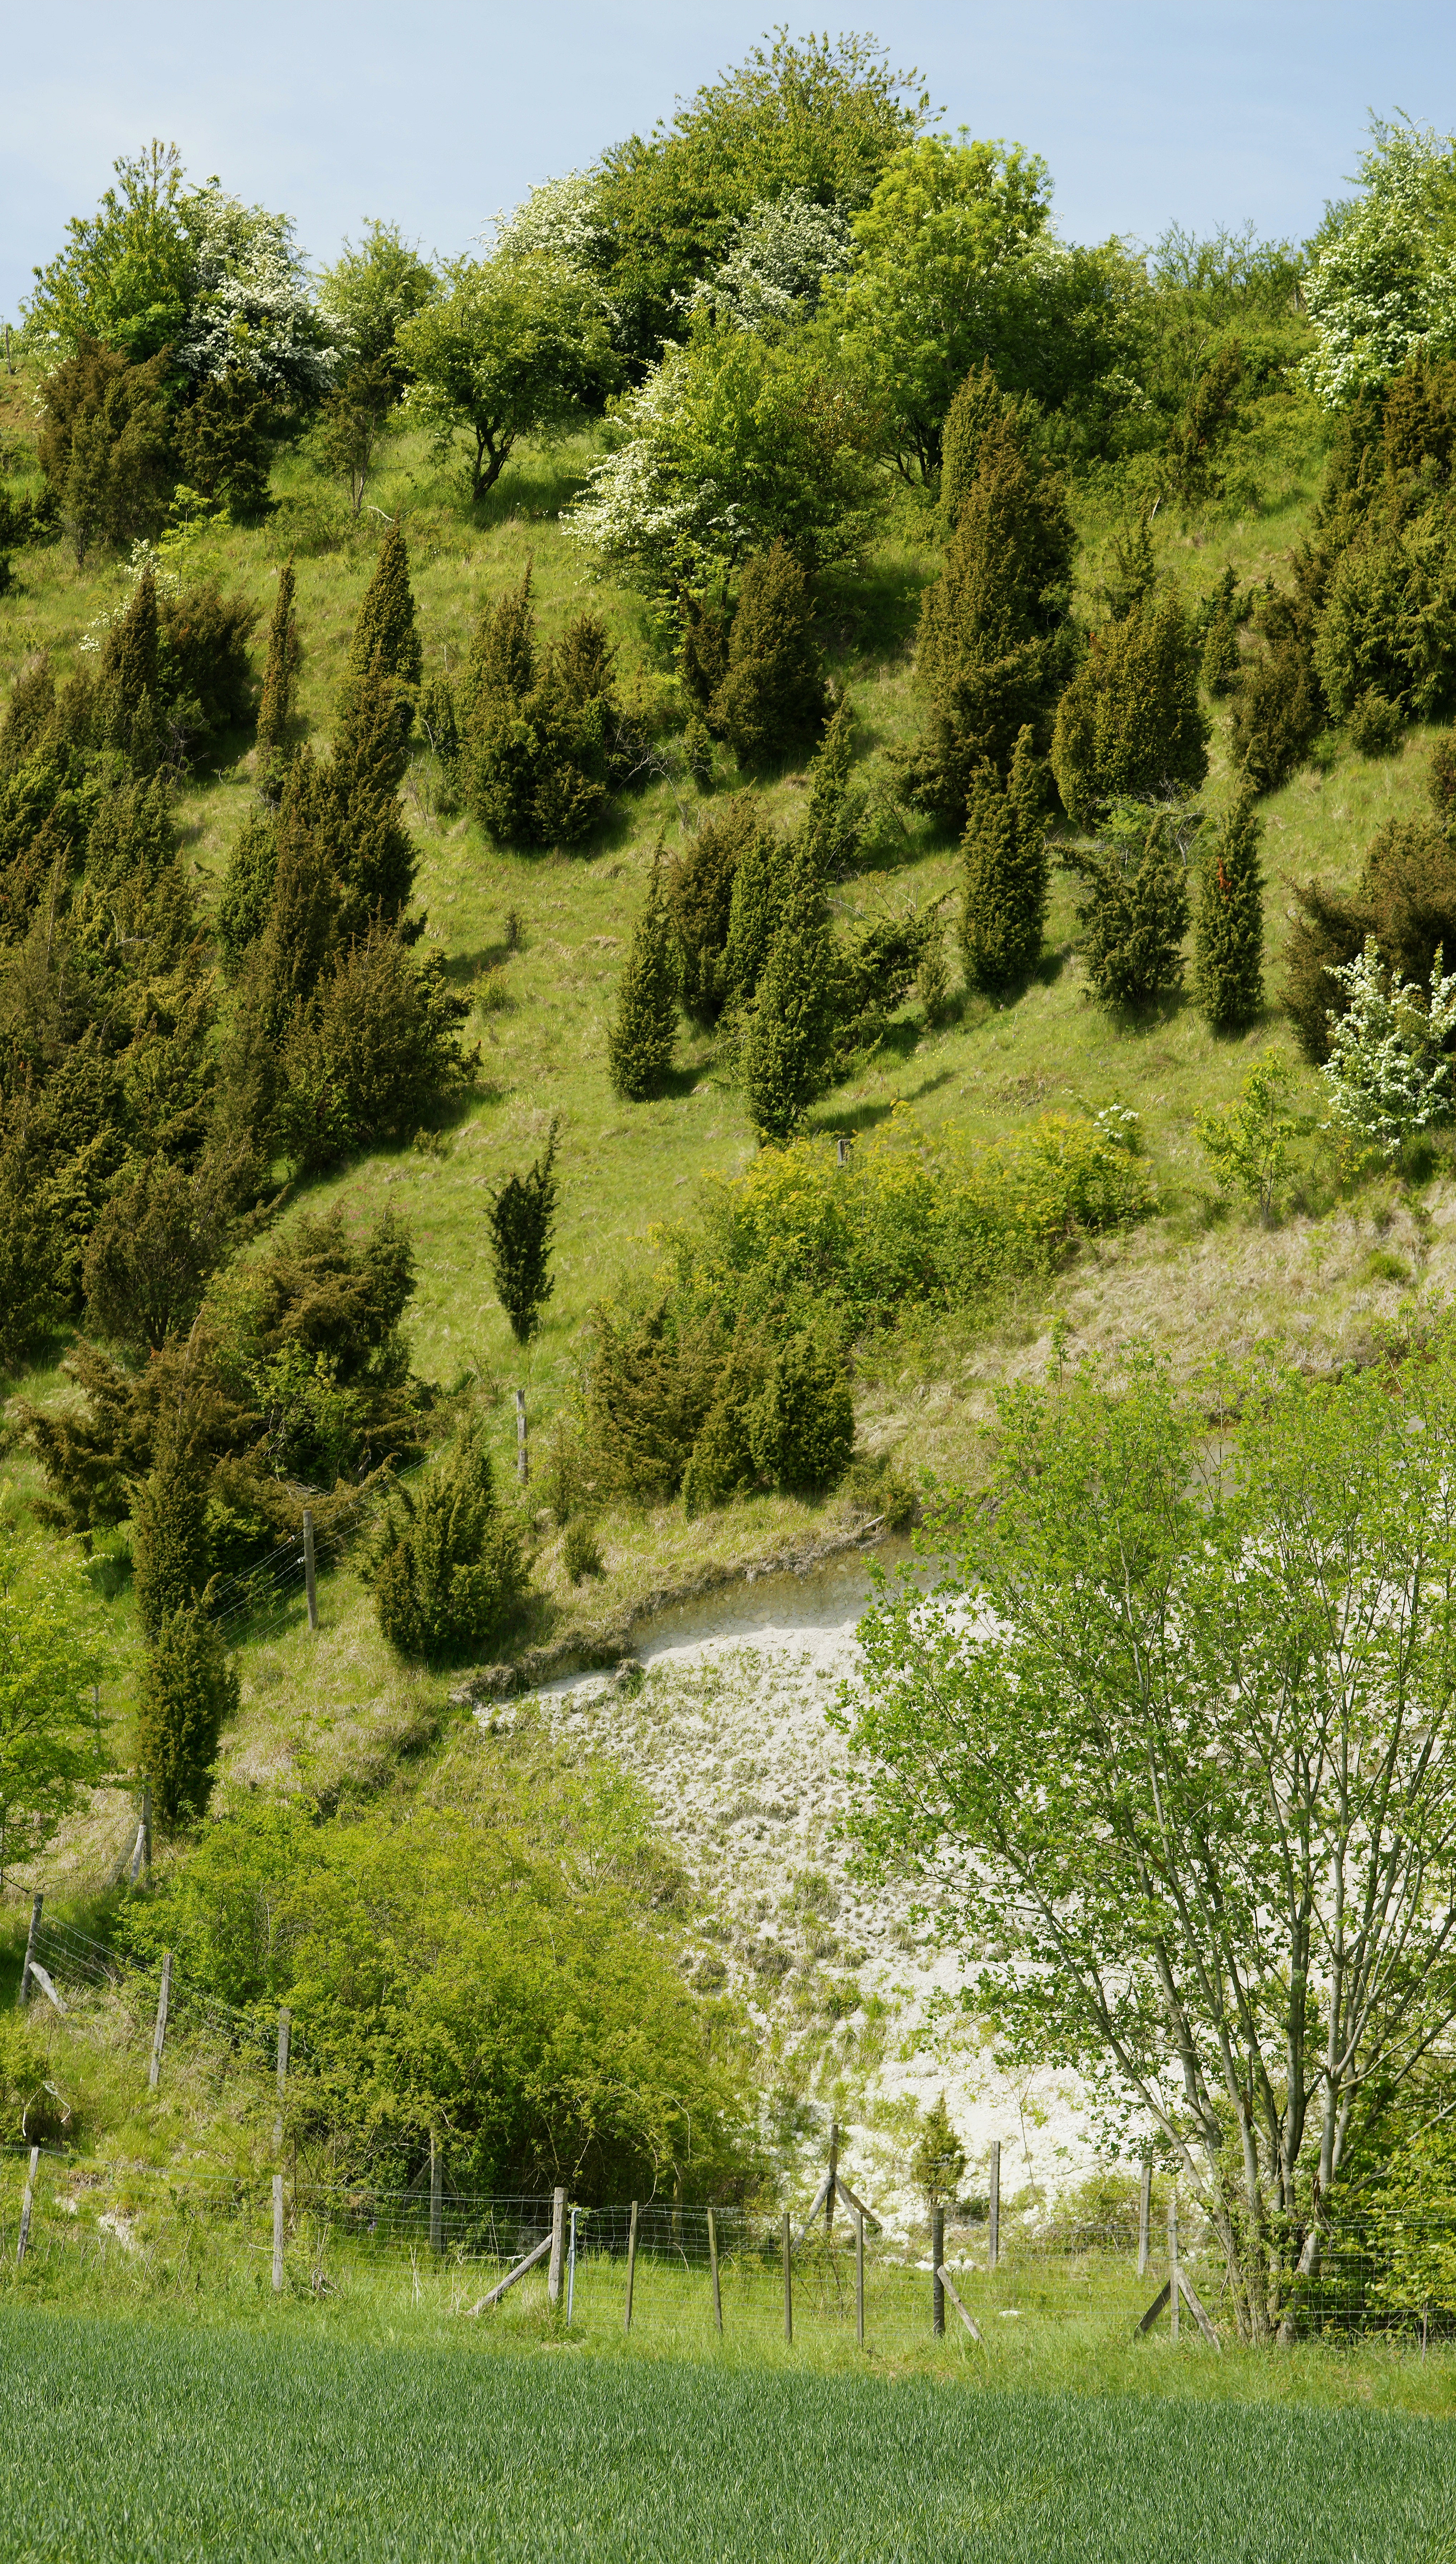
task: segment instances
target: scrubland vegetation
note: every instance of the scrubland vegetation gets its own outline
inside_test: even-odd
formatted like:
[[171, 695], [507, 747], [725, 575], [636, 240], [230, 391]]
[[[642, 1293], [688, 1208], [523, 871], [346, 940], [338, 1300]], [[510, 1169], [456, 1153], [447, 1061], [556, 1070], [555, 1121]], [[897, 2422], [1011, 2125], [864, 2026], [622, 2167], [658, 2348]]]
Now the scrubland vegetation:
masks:
[[[910, 1892], [989, 2048], [1077, 2068], [1106, 2148], [1156, 2146], [1219, 2239], [1239, 2337], [1289, 2345], [1332, 2217], [1370, 2185], [1423, 2236], [1452, 2209], [1449, 1569], [1456, 989], [1456, 345], [1446, 298], [1456, 146], [1405, 122], [1372, 128], [1356, 188], [1311, 239], [1067, 243], [1033, 153], [929, 131], [918, 91], [868, 42], [779, 40], [653, 132], [534, 192], [479, 255], [434, 262], [383, 219], [311, 272], [288, 224], [150, 146], [40, 270], [0, 381], [0, 1345], [7, 1383], [0, 1602], [0, 1880], [17, 1973], [30, 1892], [44, 1885], [140, 1972], [169, 1950], [193, 1993], [301, 2025], [289, 2139], [340, 2180], [409, 2184], [437, 2142], [478, 2189], [769, 2202], [792, 2177], [794, 2139], [887, 2030], [856, 1997], [838, 2049], [780, 2036], [750, 1966], [705, 1965], [707, 1899], [609, 1745], [472, 1713], [556, 1671], [618, 1662], [666, 1600], [920, 1524], [946, 1590], [887, 1589], [866, 1619], [864, 1677], [841, 1701], [860, 1875]], [[272, 2110], [198, 2071], [142, 2124], [101, 2006], [92, 2045], [31, 2010], [0, 2045], [5, 2136], [258, 2171]], [[1071, 2434], [1055, 2513], [1164, 2501], [1130, 2441], [1112, 2472], [1100, 2423], [1004, 2402], [1005, 2477], [977, 2476], [954, 2550], [993, 2553], [1042, 2427]], [[866, 2553], [948, 2517], [937, 2453], [885, 2522], [853, 2496]], [[1456, 2314], [1437, 2226], [1401, 2261], [1400, 2313]], [[1229, 2484], [1218, 2423], [1191, 2454], [1208, 2524]], [[292, 1587], [306, 1519], [321, 1560], [315, 1630]], [[1382, 2457], [1418, 2514], [1425, 2461], [1414, 2439]], [[155, 1836], [151, 1873], [121, 1883], [144, 1789]], [[821, 2527], [775, 2512], [774, 2552], [823, 2552]], [[351, 2350], [371, 2396], [406, 2358]]]

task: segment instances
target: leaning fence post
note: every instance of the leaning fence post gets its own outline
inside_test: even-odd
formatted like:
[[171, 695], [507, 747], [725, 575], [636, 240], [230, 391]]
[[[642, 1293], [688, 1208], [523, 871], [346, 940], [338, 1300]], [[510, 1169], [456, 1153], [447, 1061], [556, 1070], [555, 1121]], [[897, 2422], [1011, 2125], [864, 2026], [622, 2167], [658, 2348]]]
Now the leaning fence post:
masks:
[[624, 2318], [624, 2330], [630, 2330], [632, 2322], [635, 2273], [639, 2218], [639, 2204], [635, 2201], [631, 2204]]
[[724, 2330], [719, 2261], [714, 2209], [710, 2206], [707, 2212], [707, 2217], [714, 2309], [718, 2332], [722, 2335]]
[[825, 2230], [826, 2244], [831, 2241], [838, 2183], [839, 2127], [837, 2120], [831, 2119], [828, 2174], [825, 2198]]
[[305, 1507], [303, 1517], [303, 1543], [307, 1606], [309, 1625], [312, 1632], [318, 1630], [313, 1527], [312, 1509]]
[[782, 2222], [782, 2258], [784, 2337], [786, 2343], [792, 2343], [792, 2278], [791, 2255], [791, 2225], [789, 2212], [785, 2210]]
[[565, 2190], [558, 2186], [552, 2192], [552, 2219], [551, 2247], [548, 2267], [547, 2290], [548, 2303], [553, 2307], [558, 2305], [561, 2297], [563, 2268]]
[[1138, 2262], [1138, 2274], [1140, 2278], [1144, 2276], [1148, 2267], [1150, 2237], [1150, 2202], [1152, 2169], [1150, 2157], [1145, 2157], [1143, 2164], [1140, 2192]]
[[155, 2089], [158, 2084], [167, 2024], [172, 1964], [172, 1954], [169, 1949], [163, 1955], [157, 2010], [148, 2075], [149, 2088]]
[[988, 2269], [993, 2272], [998, 2266], [999, 2254], [1000, 2165], [1001, 2148], [999, 2141], [993, 2141], [990, 2150], [989, 2196], [988, 2209]]
[[519, 1483], [523, 1486], [528, 1482], [527, 1432], [524, 1389], [519, 1386], [515, 1391], [518, 1445], [517, 1471]]
[[857, 2343], [862, 2349], [865, 2341], [865, 2267], [864, 2258], [865, 2225], [864, 2215], [861, 2211], [856, 2213], [856, 2325]]
[[289, 2071], [292, 2016], [289, 2008], [281, 2007], [279, 2015], [277, 2053], [277, 2077], [278, 2107], [275, 2123], [274, 2138], [275, 2148], [280, 2147], [283, 2142], [287, 2076]]
[[430, 2140], [430, 2246], [432, 2253], [438, 2256], [443, 2252], [443, 2160], [436, 2134], [432, 2129]]
[[40, 2150], [38, 2146], [33, 2146], [30, 2152], [29, 2167], [23, 2194], [17, 2251], [17, 2267], [23, 2261], [27, 2249], [32, 2212], [33, 2198], [37, 2176]]
[[273, 2177], [273, 2244], [272, 2285], [275, 2293], [282, 2293], [284, 2284], [284, 2248], [285, 2227], [284, 2204], [284, 2176], [280, 2173]]
[[1171, 2339], [1175, 2344], [1179, 2337], [1179, 2299], [1178, 2237], [1176, 2196], [1175, 2191], [1169, 2196], [1167, 2214]]
[[569, 2327], [573, 2317], [577, 2246], [577, 2227], [578, 2211], [577, 2206], [573, 2204], [570, 2211], [566, 2295], [566, 2320]]
[[30, 1973], [40, 1929], [44, 1897], [43, 1892], [34, 1894], [24, 1961], [21, 1975], [18, 2002], [19, 2008], [26, 2008], [30, 1999]]
[[933, 2277], [932, 2301], [933, 2333], [937, 2338], [944, 2335], [944, 2290], [939, 2274], [944, 2257], [944, 2221], [943, 2208], [937, 2204], [932, 2210], [932, 2255]]

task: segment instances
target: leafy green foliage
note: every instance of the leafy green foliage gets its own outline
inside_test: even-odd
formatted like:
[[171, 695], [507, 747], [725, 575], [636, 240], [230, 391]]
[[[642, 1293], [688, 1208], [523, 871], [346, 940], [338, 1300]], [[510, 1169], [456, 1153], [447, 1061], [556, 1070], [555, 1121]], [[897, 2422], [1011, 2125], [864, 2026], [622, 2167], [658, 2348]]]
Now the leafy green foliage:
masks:
[[89, 1692], [106, 1669], [91, 1632], [80, 1564], [62, 1553], [26, 1557], [9, 1524], [0, 1536], [0, 1873], [39, 1858], [80, 1801], [86, 1784], [97, 1777]]
[[824, 320], [848, 365], [862, 380], [902, 470], [929, 483], [940, 466], [942, 431], [957, 388], [979, 362], [1001, 357], [1017, 298], [1007, 295], [1008, 272], [1024, 262], [1050, 219], [1050, 191], [1047, 164], [1021, 147], [931, 134], [908, 142], [884, 170], [869, 205], [853, 221], [858, 255], [853, 275], [830, 289]]
[[1274, 1050], [1261, 1058], [1243, 1081], [1236, 1102], [1216, 1115], [1200, 1115], [1194, 1128], [1222, 1188], [1238, 1190], [1254, 1205], [1265, 1227], [1274, 1223], [1279, 1190], [1296, 1126], [1286, 1104], [1293, 1074], [1283, 1054]]
[[504, 471], [520, 436], [568, 427], [599, 407], [620, 372], [601, 289], [567, 267], [545, 258], [478, 262], [462, 258], [444, 266], [438, 296], [399, 324], [394, 344], [410, 376], [407, 409], [435, 434], [438, 450], [446, 455], [461, 432], [474, 444], [469, 463], [471, 500], [480, 500]]
[[1252, 809], [1253, 794], [1247, 785], [1231, 804], [1221, 829], [1206, 839], [1201, 854], [1194, 978], [1198, 1001], [1209, 1023], [1222, 1027], [1243, 1026], [1254, 1019], [1263, 1003], [1263, 872], [1258, 854], [1262, 828]]
[[230, 365], [219, 378], [203, 382], [177, 421], [176, 442], [183, 480], [200, 497], [225, 503], [234, 522], [246, 522], [263, 514], [268, 502], [271, 443], [266, 429], [272, 406], [257, 379], [239, 367]]
[[634, 927], [618, 993], [616, 1010], [608, 1035], [608, 1062], [613, 1088], [626, 1101], [642, 1101], [660, 1094], [671, 1066], [677, 1039], [680, 975], [671, 921], [663, 895], [660, 845], [653, 864], [645, 907]]
[[1101, 806], [1123, 796], [1197, 789], [1207, 775], [1209, 724], [1198, 699], [1199, 655], [1195, 636], [1173, 590], [1166, 589], [1120, 621], [1093, 632], [1089, 653], [1058, 706], [1050, 755], [1058, 787], [1069, 814], [1080, 824]]
[[374, 1593], [380, 1628], [387, 1641], [404, 1655], [440, 1661], [472, 1652], [495, 1634], [527, 1586], [519, 1526], [499, 1510], [489, 1456], [480, 1439], [467, 1437], [412, 1491], [401, 1488], [370, 1554], [366, 1575]]
[[228, 1244], [226, 1206], [217, 1198], [213, 1168], [191, 1177], [179, 1167], [152, 1159], [114, 1188], [100, 1213], [85, 1251], [83, 1283], [88, 1324], [95, 1334], [137, 1351], [159, 1351], [169, 1336], [187, 1329], [199, 1306], [207, 1279], [225, 1258]]
[[527, 1344], [538, 1328], [540, 1315], [555, 1286], [549, 1270], [549, 1252], [558, 1194], [555, 1167], [557, 1133], [553, 1121], [543, 1150], [524, 1175], [513, 1175], [492, 1198], [488, 1212], [493, 1272], [500, 1298], [518, 1342]]
[[710, 703], [710, 725], [727, 741], [741, 763], [750, 765], [787, 752], [804, 735], [816, 729], [823, 718], [824, 694], [821, 657], [813, 636], [813, 595], [807, 575], [780, 539], [762, 555], [754, 555], [744, 563], [728, 643], [726, 672]]
[[1084, 966], [1097, 998], [1108, 1007], [1144, 1007], [1179, 985], [1183, 966], [1182, 948], [1190, 916], [1184, 859], [1170, 815], [1126, 803], [1112, 813], [1102, 846], [1070, 849], [1062, 859], [1081, 880], [1086, 892], [1078, 907]]
[[1173, 492], [1187, 502], [1221, 496], [1224, 481], [1218, 453], [1237, 421], [1239, 393], [1244, 375], [1243, 349], [1237, 339], [1230, 338], [1217, 348], [1195, 382], [1185, 408], [1168, 440], [1168, 483]]
[[393, 930], [377, 927], [347, 948], [317, 985], [311, 1004], [297, 1006], [279, 1060], [281, 1089], [273, 1123], [280, 1144], [297, 1168], [310, 1171], [336, 1163], [351, 1152], [409, 1136], [464, 1093], [478, 1054], [464, 1054], [459, 1031], [470, 1001], [452, 992], [439, 954], [418, 961]]
[[70, 220], [66, 248], [40, 273], [26, 310], [31, 327], [55, 333], [65, 344], [90, 339], [118, 350], [137, 363], [157, 356], [183, 332], [193, 288], [193, 251], [183, 215], [184, 175], [175, 147], [153, 142], [148, 151], [113, 163], [118, 184], [104, 193], [96, 215]]
[[410, 2179], [431, 2132], [449, 2129], [454, 2179], [469, 2188], [533, 2190], [556, 2178], [585, 2200], [649, 2194], [654, 2182], [718, 2189], [752, 2162], [748, 2088], [728, 2016], [688, 1991], [679, 1961], [685, 1916], [683, 1882], [655, 1835], [643, 1794], [614, 1771], [569, 1768], [528, 1748], [474, 1751], [468, 1741], [408, 1809], [369, 1811], [348, 1823], [316, 1824], [306, 1813], [257, 1803], [210, 1823], [196, 1848], [127, 1919], [139, 1953], [170, 1946], [188, 1982], [236, 2002], [290, 2000], [309, 2040], [295, 2100], [305, 2127], [327, 2141], [340, 2168], [386, 2182]]
[[1406, 1139], [1450, 1112], [1452, 1067], [1446, 1051], [1456, 1033], [1456, 973], [1446, 974], [1438, 948], [1427, 988], [1401, 980], [1383, 964], [1372, 935], [1355, 961], [1332, 972], [1346, 997], [1346, 1006], [1330, 1027], [1330, 1053], [1323, 1070], [1335, 1118], [1359, 1142], [1391, 1158]]
[[779, 1343], [768, 1363], [762, 1389], [747, 1410], [748, 1443], [755, 1469], [770, 1485], [798, 1494], [817, 1494], [834, 1485], [846, 1470], [852, 1454], [855, 1428], [852, 1396], [843, 1356], [828, 1330], [805, 1328]]
[[223, 1641], [202, 1605], [196, 1603], [167, 1612], [154, 1634], [142, 1672], [137, 1719], [137, 1755], [150, 1789], [153, 1814], [162, 1828], [175, 1829], [204, 1815], [215, 1774], [222, 1729], [239, 1705], [240, 1677], [227, 1657]]
[[1415, 354], [1447, 352], [1456, 334], [1449, 283], [1449, 263], [1456, 232], [1456, 152], [1449, 141], [1400, 117], [1391, 124], [1372, 119], [1369, 145], [1359, 156], [1360, 193], [1328, 222], [1305, 287], [1318, 345], [1307, 366], [1308, 377], [1325, 404], [1335, 408], [1361, 391], [1378, 389]]
[[397, 225], [375, 219], [366, 221], [358, 243], [345, 239], [337, 259], [320, 273], [318, 297], [348, 344], [351, 371], [385, 365], [402, 374], [403, 365], [395, 350], [399, 329], [434, 299], [438, 285], [434, 270], [403, 237]]

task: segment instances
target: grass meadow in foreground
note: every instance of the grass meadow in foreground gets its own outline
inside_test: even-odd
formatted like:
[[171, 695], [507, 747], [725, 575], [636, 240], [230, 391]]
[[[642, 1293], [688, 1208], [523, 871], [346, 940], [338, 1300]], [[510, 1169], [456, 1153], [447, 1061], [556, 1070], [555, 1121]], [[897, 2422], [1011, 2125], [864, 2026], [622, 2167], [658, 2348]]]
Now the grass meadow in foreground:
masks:
[[897, 2558], [1137, 2564], [1175, 2553], [1186, 2564], [1289, 2564], [1316, 2553], [1350, 2564], [1436, 2564], [1456, 2551], [1448, 2430], [1430, 2419], [1182, 2399], [1096, 2396], [995, 2385], [961, 2394], [928, 2377], [798, 2373], [713, 2361], [589, 2359], [566, 2335], [500, 2350], [483, 2329], [453, 2351], [436, 2341], [321, 2339], [278, 2324], [258, 2331], [45, 2312], [13, 2303], [0, 2309], [0, 2551], [3, 2564], [172, 2564], [208, 2555], [246, 2564], [327, 2556], [336, 2564], [392, 2559], [622, 2559], [622, 2564], [736, 2558], [878, 2564]]

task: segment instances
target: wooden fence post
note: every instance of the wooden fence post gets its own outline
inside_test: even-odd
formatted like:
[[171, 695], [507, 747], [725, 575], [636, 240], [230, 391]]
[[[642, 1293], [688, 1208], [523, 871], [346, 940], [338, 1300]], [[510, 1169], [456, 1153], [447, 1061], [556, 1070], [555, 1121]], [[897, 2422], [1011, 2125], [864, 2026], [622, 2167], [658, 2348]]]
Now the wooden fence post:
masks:
[[716, 2233], [715, 2211], [710, 2205], [707, 2214], [714, 2310], [718, 2332], [722, 2336], [724, 2328], [719, 2261]]
[[839, 2128], [837, 2120], [831, 2119], [828, 2177], [825, 2200], [825, 2228], [826, 2244], [831, 2241], [837, 2189], [839, 2146]]
[[313, 1526], [311, 1508], [305, 1507], [303, 1518], [303, 1541], [306, 1593], [309, 1625], [312, 1632], [316, 1632], [318, 1628]]
[[1145, 2157], [1143, 2164], [1140, 2192], [1138, 2264], [1139, 2278], [1145, 2276], [1148, 2264], [1150, 2241], [1150, 2202], [1152, 2169], [1150, 2157]]
[[639, 2218], [639, 2203], [633, 2201], [631, 2209], [624, 2319], [624, 2330], [630, 2331], [633, 2313], [633, 2302]]
[[1179, 2298], [1178, 2240], [1176, 2194], [1175, 2189], [1169, 2197], [1167, 2214], [1171, 2340], [1176, 2343], [1179, 2337]]
[[865, 2340], [864, 2250], [865, 2231], [864, 2215], [862, 2211], [856, 2215], [856, 2332], [858, 2345], [863, 2348]]
[[842, 1170], [848, 1163], [850, 1154], [851, 1142], [847, 1136], [839, 1135], [836, 1142], [837, 1152], [837, 1167]]
[[515, 1392], [518, 1441], [518, 1460], [517, 1467], [519, 1483], [523, 1487], [528, 1481], [527, 1431], [524, 1388], [518, 1387]]
[[284, 2248], [285, 2227], [284, 2196], [284, 2176], [280, 2173], [273, 2177], [273, 2244], [272, 2285], [275, 2293], [282, 2293], [284, 2282]]
[[30, 2001], [31, 1983], [30, 1973], [38, 1939], [44, 1902], [44, 1893], [34, 1894], [24, 1961], [21, 1975], [18, 2002], [19, 2008], [25, 2008]]
[[23, 2261], [28, 2245], [34, 2191], [37, 2177], [40, 2148], [34, 2145], [30, 2150], [29, 2166], [23, 2194], [17, 2251], [17, 2267]]
[[785, 2210], [782, 2223], [782, 2258], [784, 2337], [786, 2343], [792, 2343], [792, 2279], [791, 2256], [791, 2229], [789, 2212]]
[[292, 2016], [290, 2008], [280, 2007], [277, 2047], [277, 2080], [278, 2108], [275, 2121], [274, 2142], [277, 2149], [283, 2142], [287, 2078], [290, 2060]]
[[172, 1954], [169, 1949], [163, 1955], [158, 2001], [148, 2077], [149, 2088], [154, 2089], [158, 2086], [168, 2017], [172, 1959]]
[[573, 2318], [574, 2304], [574, 2287], [577, 2251], [577, 2229], [578, 2209], [574, 2203], [569, 2212], [569, 2238], [567, 2261], [566, 2302], [566, 2319], [568, 2327]]
[[559, 2305], [562, 2289], [565, 2213], [565, 2188], [557, 2187], [552, 2192], [552, 2220], [551, 2248], [548, 2266], [547, 2293], [548, 2302], [553, 2308]]
[[1000, 2167], [1001, 2146], [999, 2141], [993, 2141], [990, 2150], [989, 2200], [988, 2209], [988, 2270], [993, 2271], [998, 2267], [999, 2255]]
[[432, 2253], [438, 2256], [443, 2253], [443, 2160], [436, 2134], [432, 2129], [430, 2141], [430, 2246]]
[[936, 2205], [932, 2210], [932, 2252], [933, 2274], [932, 2303], [933, 2333], [936, 2338], [943, 2337], [945, 2320], [943, 2286], [939, 2274], [944, 2257], [944, 2216], [942, 2206]]

